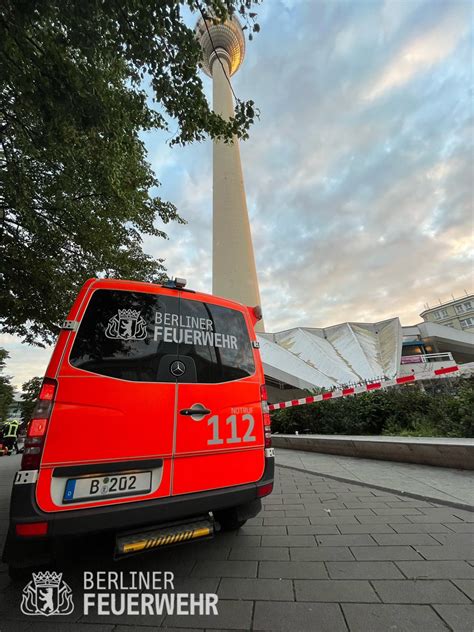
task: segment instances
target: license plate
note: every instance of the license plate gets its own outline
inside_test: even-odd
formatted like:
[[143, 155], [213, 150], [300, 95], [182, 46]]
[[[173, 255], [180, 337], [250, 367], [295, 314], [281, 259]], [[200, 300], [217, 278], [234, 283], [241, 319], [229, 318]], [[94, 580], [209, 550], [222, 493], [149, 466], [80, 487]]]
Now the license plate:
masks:
[[128, 496], [151, 492], [151, 472], [140, 472], [138, 473], [120, 473], [103, 476], [97, 476], [84, 478], [68, 479], [65, 488], [63, 502], [75, 502], [79, 501]]

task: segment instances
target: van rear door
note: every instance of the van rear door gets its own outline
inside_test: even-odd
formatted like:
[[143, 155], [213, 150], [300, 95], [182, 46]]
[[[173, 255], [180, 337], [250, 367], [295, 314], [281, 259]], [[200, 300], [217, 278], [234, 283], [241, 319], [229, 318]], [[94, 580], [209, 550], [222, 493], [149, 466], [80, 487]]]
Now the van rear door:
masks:
[[[55, 511], [168, 496], [170, 491], [173, 432], [176, 415], [176, 379], [169, 371], [170, 361], [177, 358], [177, 342], [155, 336], [155, 324], [164, 313], [179, 313], [179, 299], [175, 293], [156, 287], [151, 291], [125, 291], [121, 289], [93, 289], [101, 286], [99, 281], [89, 291], [78, 331], [71, 333], [57, 374], [58, 386], [55, 402], [47, 433], [37, 488], [37, 501], [43, 511]], [[89, 494], [98, 486], [95, 482], [90, 490], [83, 482], [77, 483], [71, 498], [66, 496], [68, 480], [78, 479], [93, 470], [97, 473], [116, 471], [151, 472], [150, 476], [140, 476], [132, 489], [117, 489], [115, 494]], [[124, 477], [118, 483], [127, 485]], [[69, 491], [75, 485], [69, 482]]]
[[176, 495], [243, 484], [260, 480], [264, 470], [264, 445], [260, 387], [263, 377], [254, 357], [254, 351], [249, 334], [250, 320], [243, 308], [226, 306], [225, 302], [182, 293], [180, 305], [179, 336], [179, 357], [183, 374], [178, 376], [178, 403], [172, 486], [172, 494]]

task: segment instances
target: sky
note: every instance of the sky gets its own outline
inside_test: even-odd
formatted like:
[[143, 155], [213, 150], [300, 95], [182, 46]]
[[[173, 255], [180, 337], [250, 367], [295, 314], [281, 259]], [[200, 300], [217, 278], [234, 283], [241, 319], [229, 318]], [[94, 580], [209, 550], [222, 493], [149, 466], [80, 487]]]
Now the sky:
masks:
[[[246, 58], [231, 82], [239, 99], [253, 99], [261, 114], [250, 132], [250, 138], [240, 146], [266, 331], [272, 332], [298, 326], [323, 327], [347, 321], [372, 322], [396, 316], [406, 325], [418, 323], [425, 303], [433, 304], [473, 292], [473, 193], [474, 171], [473, 129], [473, 4], [469, 1], [419, 0], [264, 0], [257, 13], [261, 30], [247, 46]], [[187, 225], [166, 225], [169, 240], [144, 238], [146, 252], [164, 259], [169, 275], [185, 277], [191, 289], [211, 292], [212, 220], [212, 141], [172, 148], [166, 143], [172, 134], [154, 133], [144, 135], [151, 163], [161, 183], [159, 195], [175, 204]], [[10, 336], [0, 335], [0, 344], [10, 352], [7, 370], [17, 386], [34, 375], [43, 375], [52, 350], [33, 348]], [[211, 96], [211, 79], [203, 77], [207, 95]]]

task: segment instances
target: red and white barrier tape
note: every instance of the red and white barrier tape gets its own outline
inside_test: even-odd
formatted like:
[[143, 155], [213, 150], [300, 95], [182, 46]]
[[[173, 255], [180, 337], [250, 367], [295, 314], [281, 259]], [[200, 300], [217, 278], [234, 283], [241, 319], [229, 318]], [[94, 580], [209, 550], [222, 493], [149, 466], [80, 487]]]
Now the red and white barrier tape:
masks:
[[269, 411], [288, 408], [341, 397], [368, 392], [389, 387], [432, 378], [446, 374], [462, 371], [460, 367], [456, 365], [450, 367], [437, 369], [432, 372], [418, 375], [413, 374], [385, 381], [365, 384], [358, 386], [327, 392], [319, 395], [272, 404], [269, 404]]

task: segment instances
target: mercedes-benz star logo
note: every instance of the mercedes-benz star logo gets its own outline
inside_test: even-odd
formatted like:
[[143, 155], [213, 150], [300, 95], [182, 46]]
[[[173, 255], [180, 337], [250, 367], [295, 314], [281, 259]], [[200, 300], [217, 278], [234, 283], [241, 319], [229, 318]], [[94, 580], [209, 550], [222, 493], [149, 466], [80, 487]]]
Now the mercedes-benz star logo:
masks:
[[182, 376], [185, 372], [185, 366], [183, 362], [179, 361], [175, 361], [171, 364], [170, 369], [171, 373], [176, 377], [178, 377]]

